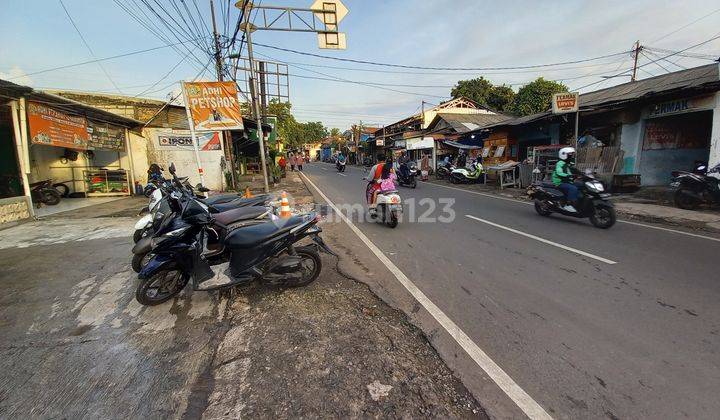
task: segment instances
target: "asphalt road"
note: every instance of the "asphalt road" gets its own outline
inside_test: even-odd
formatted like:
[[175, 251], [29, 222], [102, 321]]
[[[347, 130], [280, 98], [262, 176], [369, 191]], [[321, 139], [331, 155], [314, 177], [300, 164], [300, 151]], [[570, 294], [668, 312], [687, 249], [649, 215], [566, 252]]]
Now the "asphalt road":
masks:
[[[608, 230], [595, 229], [588, 221], [555, 216], [546, 219], [536, 214], [531, 205], [421, 182], [416, 190], [399, 189], [406, 204], [415, 200], [417, 218], [431, 206], [420, 199], [453, 199], [454, 219], [444, 222], [402, 222], [395, 230], [377, 223], [367, 223], [354, 216], [357, 227], [530, 396], [552, 416], [558, 418], [716, 418], [720, 408], [717, 392], [720, 388], [720, 285], [717, 267], [720, 242], [621, 222]], [[364, 203], [363, 169], [348, 166], [346, 174], [339, 175], [331, 164], [307, 164], [305, 173], [335, 205]], [[445, 215], [440, 204], [427, 215], [431, 220]], [[478, 366], [476, 375], [484, 375]]]

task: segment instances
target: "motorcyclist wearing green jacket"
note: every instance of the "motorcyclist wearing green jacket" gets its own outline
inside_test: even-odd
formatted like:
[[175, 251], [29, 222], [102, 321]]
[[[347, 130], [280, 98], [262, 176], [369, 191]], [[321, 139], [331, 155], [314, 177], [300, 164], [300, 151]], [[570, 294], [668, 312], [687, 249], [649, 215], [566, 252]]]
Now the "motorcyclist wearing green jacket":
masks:
[[578, 211], [574, 206], [577, 202], [579, 191], [577, 187], [573, 183], [573, 176], [576, 150], [572, 147], [565, 147], [559, 150], [559, 160], [556, 164], [555, 169], [552, 174], [552, 181], [564, 194], [567, 200], [567, 204], [562, 208], [567, 211], [574, 212]]

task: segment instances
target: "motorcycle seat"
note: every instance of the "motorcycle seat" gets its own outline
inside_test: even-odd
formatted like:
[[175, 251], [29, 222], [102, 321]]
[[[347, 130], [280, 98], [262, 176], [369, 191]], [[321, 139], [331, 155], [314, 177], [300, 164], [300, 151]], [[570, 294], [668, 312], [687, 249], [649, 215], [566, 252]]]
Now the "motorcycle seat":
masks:
[[264, 207], [255, 206], [251, 207], [242, 207], [215, 214], [213, 217], [215, 222], [221, 225], [227, 226], [237, 221], [257, 218], [267, 213], [269, 211]]
[[306, 222], [307, 218], [304, 216], [293, 216], [288, 219], [282, 219], [278, 221], [268, 222], [240, 228], [233, 231], [226, 239], [226, 245], [230, 248], [251, 248], [260, 243], [288, 232], [292, 229]]
[[200, 200], [208, 205], [212, 205], [229, 202], [241, 197], [237, 194], [217, 194], [219, 195], [214, 195], [207, 198]]
[[379, 192], [378, 195], [382, 195], [397, 194], [397, 190], [389, 190], [391, 191]]

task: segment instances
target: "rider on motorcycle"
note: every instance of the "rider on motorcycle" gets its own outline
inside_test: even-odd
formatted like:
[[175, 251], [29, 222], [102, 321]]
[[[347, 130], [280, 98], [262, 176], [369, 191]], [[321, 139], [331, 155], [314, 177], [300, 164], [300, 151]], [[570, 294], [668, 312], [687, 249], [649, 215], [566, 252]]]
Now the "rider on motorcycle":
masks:
[[577, 212], [574, 206], [577, 202], [579, 191], [573, 182], [573, 173], [577, 172], [574, 167], [575, 161], [575, 156], [576, 150], [572, 147], [565, 147], [559, 150], [559, 160], [556, 164], [555, 169], [552, 174], [552, 181], [564, 194], [567, 202], [563, 209], [570, 212]]
[[366, 178], [368, 182], [367, 193], [367, 200], [371, 208], [374, 208], [376, 204], [375, 200], [376, 196], [376, 191], [380, 190], [380, 184], [378, 181], [382, 179], [382, 172], [385, 165], [392, 167], [392, 161], [386, 164], [386, 158], [384, 154], [380, 153], [377, 156], [377, 163], [370, 170]]
[[337, 161], [339, 162], [343, 162], [347, 159], [346, 158], [342, 152], [339, 152], [337, 157]]

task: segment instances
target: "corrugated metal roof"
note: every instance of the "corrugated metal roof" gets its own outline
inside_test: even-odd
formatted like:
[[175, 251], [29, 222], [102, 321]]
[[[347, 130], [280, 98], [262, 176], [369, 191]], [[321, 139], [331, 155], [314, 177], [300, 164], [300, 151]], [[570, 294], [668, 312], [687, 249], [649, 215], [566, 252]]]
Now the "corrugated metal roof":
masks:
[[699, 88], [705, 85], [720, 84], [719, 64], [715, 63], [679, 71], [623, 84], [579, 95], [581, 107], [592, 107], [612, 103], [633, 100], [681, 89]]
[[498, 123], [513, 118], [503, 114], [492, 114], [488, 113], [472, 114], [438, 113], [431, 123], [427, 128], [430, 129], [437, 124], [440, 119], [443, 120], [458, 133], [464, 133], [478, 129], [489, 125]]
[[[595, 91], [586, 93], [580, 95], [580, 108], [585, 109], [614, 105], [662, 95], [667, 95], [684, 90], [690, 90], [694, 89], [701, 90], [720, 90], [720, 64], [716, 63], [702, 66], [626, 83]], [[517, 126], [538, 120], [552, 115], [551, 110], [539, 113], [525, 116], [490, 125], [484, 128], [504, 126]]]

